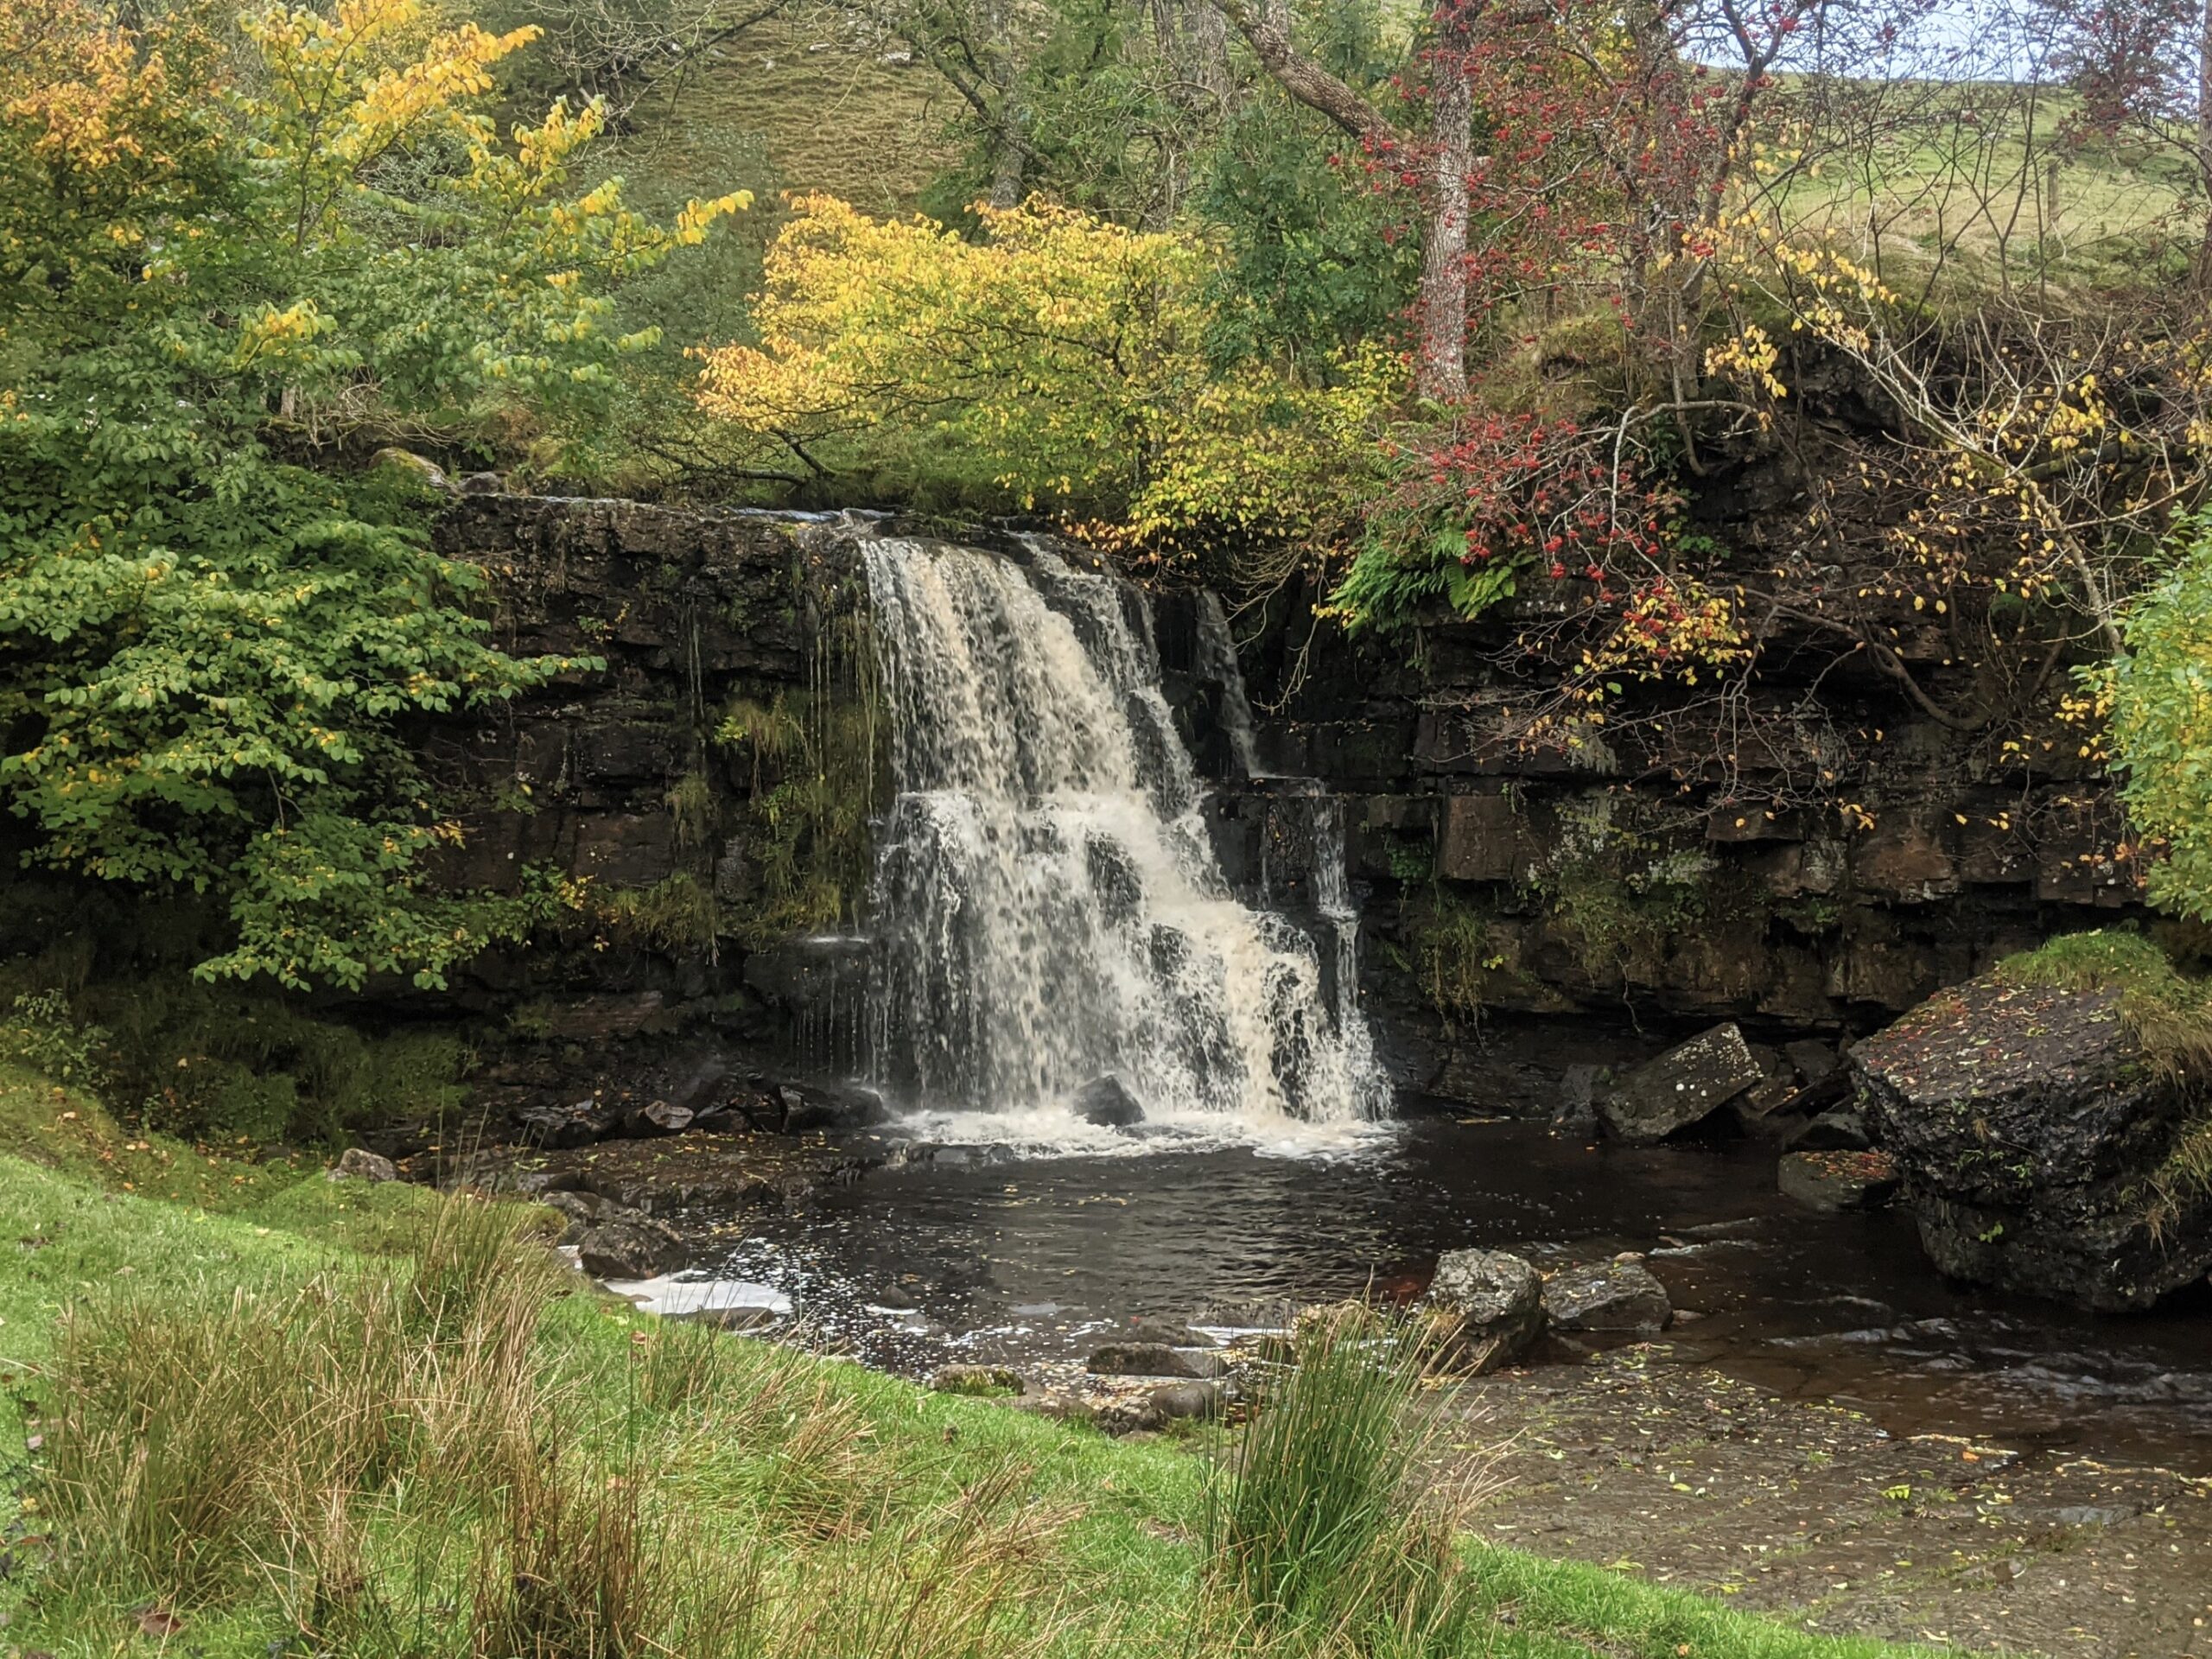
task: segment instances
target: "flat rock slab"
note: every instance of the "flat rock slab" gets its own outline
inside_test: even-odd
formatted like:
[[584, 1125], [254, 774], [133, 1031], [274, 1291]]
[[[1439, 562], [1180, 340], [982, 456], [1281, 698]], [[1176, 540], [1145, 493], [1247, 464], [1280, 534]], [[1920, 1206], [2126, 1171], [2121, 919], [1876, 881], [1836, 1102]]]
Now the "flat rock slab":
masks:
[[1786, 1196], [1818, 1211], [1840, 1211], [1877, 1208], [1891, 1201], [1901, 1182], [1894, 1159], [1878, 1151], [1830, 1150], [1787, 1154], [1778, 1163], [1778, 1189]]
[[1698, 1122], [1763, 1081], [1765, 1075], [1736, 1024], [1719, 1026], [1682, 1044], [1622, 1077], [1596, 1097], [1599, 1115], [1612, 1137], [1630, 1144], [1649, 1145]]
[[[625, 1208], [664, 1217], [696, 1211], [726, 1215], [749, 1206], [786, 1203], [827, 1186], [855, 1180], [874, 1169], [928, 1160], [935, 1150], [861, 1131], [838, 1136], [795, 1136], [763, 1132], [697, 1133], [555, 1149], [488, 1148], [446, 1177], [449, 1182], [534, 1196], [563, 1190], [595, 1194]], [[420, 1178], [436, 1173], [428, 1159], [409, 1160], [409, 1173]]]
[[1542, 1298], [1545, 1312], [1554, 1327], [1563, 1331], [1598, 1332], [1656, 1332], [1667, 1326], [1672, 1313], [1670, 1300], [1663, 1285], [1640, 1262], [1619, 1261], [1563, 1269], [1543, 1282]]

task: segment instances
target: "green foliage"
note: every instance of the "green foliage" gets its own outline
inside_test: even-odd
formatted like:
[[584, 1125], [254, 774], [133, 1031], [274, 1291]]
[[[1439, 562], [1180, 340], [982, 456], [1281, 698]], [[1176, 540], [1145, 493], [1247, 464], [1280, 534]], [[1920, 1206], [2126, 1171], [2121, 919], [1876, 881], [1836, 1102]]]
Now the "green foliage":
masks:
[[99, 1027], [77, 1024], [66, 996], [55, 989], [27, 992], [16, 997], [8, 1016], [0, 1021], [0, 1061], [22, 1065], [54, 1081], [98, 1090], [105, 1085], [106, 1073], [100, 1055], [107, 1042], [107, 1033]]
[[710, 952], [719, 931], [720, 912], [711, 887], [688, 872], [679, 872], [649, 888], [615, 890], [596, 895], [589, 906], [594, 918], [649, 942], [664, 950], [685, 954]]
[[1715, 866], [1710, 855], [1697, 848], [1669, 848], [1637, 827], [1628, 813], [1606, 797], [1589, 809], [1567, 809], [1554, 853], [1529, 876], [1529, 889], [1548, 905], [1554, 925], [1567, 939], [1586, 971], [1597, 976], [1650, 976], [1657, 971], [1674, 940], [1708, 919], [1713, 900], [1708, 880]]
[[317, 1018], [283, 997], [261, 991], [194, 981], [157, 968], [63, 991], [40, 962], [11, 964], [4, 979], [41, 986], [15, 997], [12, 1015], [0, 1021], [0, 1060], [113, 1101], [142, 1132], [223, 1143], [336, 1142], [370, 1125], [408, 1119], [434, 1121], [457, 1114], [466, 1095], [467, 1048], [449, 1029], [406, 1030], [375, 1036], [337, 1021]]
[[[415, 0], [364, 0], [334, 19], [276, 6], [249, 22], [243, 62], [188, 7], [130, 36], [67, 4], [23, 71], [31, 87], [0, 124], [0, 721], [13, 733], [0, 789], [33, 831], [33, 860], [111, 882], [215, 894], [229, 906], [235, 937], [203, 974], [356, 987], [379, 972], [439, 986], [448, 966], [547, 915], [542, 892], [515, 901], [437, 894], [424, 880], [424, 855], [457, 832], [440, 823], [397, 722], [508, 698], [569, 664], [512, 658], [488, 641], [479, 572], [429, 551], [413, 485], [396, 468], [355, 477], [307, 463], [404, 436], [463, 454], [521, 435], [548, 461], [591, 433], [632, 341], [607, 329], [612, 286], [691, 240], [734, 200], [691, 208], [666, 232], [624, 211], [612, 186], [572, 201], [561, 190], [569, 160], [597, 129], [597, 116], [558, 111], [507, 148], [469, 99], [513, 41], [466, 29], [430, 37]], [[27, 0], [0, 0], [0, 41], [13, 38]]]
[[[1222, 358], [1290, 361], [1309, 373], [1326, 376], [1332, 355], [1363, 341], [1395, 338], [1413, 298], [1420, 266], [1418, 238], [1399, 233], [1404, 207], [1376, 189], [1342, 132], [1270, 85], [1236, 105], [1205, 149], [1191, 204], [1220, 251], [1211, 279], [1216, 310], [1210, 346]], [[1394, 69], [1382, 40], [1382, 19], [1373, 7], [1352, 0], [1314, 10], [1307, 49], [1335, 72], [1388, 105], [1387, 79]]]
[[749, 771], [748, 890], [726, 918], [733, 933], [755, 949], [800, 933], [818, 931], [855, 921], [874, 868], [870, 818], [885, 784], [887, 724], [881, 708], [874, 636], [868, 618], [854, 611], [828, 620], [814, 640], [807, 691], [777, 690], [766, 702], [747, 696], [733, 700], [715, 729], [715, 741], [737, 753]]
[[2126, 650], [2099, 674], [2101, 693], [2109, 704], [2109, 743], [2123, 772], [2123, 792], [2132, 819], [2143, 835], [2164, 844], [2165, 855], [2148, 869], [2148, 892], [2152, 903], [2184, 917], [2212, 922], [2212, 518], [2192, 520], [2176, 538], [2178, 556], [2167, 573], [2131, 607], [2123, 625]]
[[1433, 886], [1414, 904], [1407, 932], [1408, 947], [1414, 970], [1433, 1007], [1448, 1018], [1479, 1019], [1500, 975], [1511, 972], [1493, 931], [1494, 918], [1439, 886]]
[[1477, 564], [1468, 563], [1466, 531], [1459, 524], [1412, 522], [1386, 508], [1368, 514], [1354, 559], [1342, 581], [1330, 596], [1329, 607], [1353, 627], [1386, 632], [1408, 626], [1433, 611], [1471, 620], [1516, 593], [1521, 576], [1535, 561], [1533, 552], [1515, 553]]
[[1210, 356], [1209, 250], [1187, 235], [1128, 231], [1061, 207], [979, 210], [987, 236], [970, 243], [931, 221], [878, 222], [830, 198], [808, 198], [771, 251], [754, 318], [760, 340], [706, 353], [701, 404], [735, 431], [753, 434], [764, 457], [827, 480], [861, 478], [937, 505], [988, 506], [1094, 520], [1100, 537], [1171, 554], [1231, 539], [1306, 549], [1332, 545], [1346, 531], [1401, 366], [1377, 347], [1338, 354], [1326, 378], [1291, 375], [1268, 363], [1224, 364]]

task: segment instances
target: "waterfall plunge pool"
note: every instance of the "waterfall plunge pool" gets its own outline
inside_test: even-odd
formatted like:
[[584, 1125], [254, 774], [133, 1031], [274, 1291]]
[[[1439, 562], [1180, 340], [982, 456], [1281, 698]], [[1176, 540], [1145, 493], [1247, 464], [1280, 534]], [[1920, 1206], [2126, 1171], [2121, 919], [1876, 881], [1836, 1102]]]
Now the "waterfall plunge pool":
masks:
[[[2212, 1296], [2185, 1298], [2152, 1315], [2104, 1317], [1946, 1282], [1926, 1263], [1904, 1210], [1830, 1216], [1805, 1211], [1772, 1192], [1772, 1150], [1738, 1141], [1628, 1148], [1526, 1122], [1476, 1121], [1423, 1114], [1290, 1155], [1262, 1145], [1219, 1145], [1139, 1156], [1017, 1154], [999, 1144], [944, 1147], [937, 1155], [823, 1191], [786, 1211], [745, 1211], [728, 1253], [683, 1277], [772, 1287], [811, 1336], [879, 1368], [918, 1375], [950, 1360], [1027, 1364], [1079, 1358], [1138, 1314], [1223, 1328], [1268, 1324], [1287, 1306], [1366, 1294], [1397, 1300], [1419, 1294], [1442, 1250], [1479, 1246], [1522, 1250], [1546, 1268], [1638, 1249], [1684, 1312], [1652, 1351], [1662, 1363], [1719, 1370], [1791, 1399], [1854, 1408], [1893, 1433], [1986, 1436], [2007, 1445], [2139, 1459], [2212, 1475]], [[1584, 1356], [1557, 1339], [1537, 1362], [1573, 1363]]]

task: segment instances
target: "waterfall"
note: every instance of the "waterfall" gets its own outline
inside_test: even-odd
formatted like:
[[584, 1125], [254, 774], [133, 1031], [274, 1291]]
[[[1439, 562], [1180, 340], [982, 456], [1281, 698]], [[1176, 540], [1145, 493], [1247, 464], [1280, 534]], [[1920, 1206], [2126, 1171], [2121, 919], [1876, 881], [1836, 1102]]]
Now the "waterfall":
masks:
[[923, 1109], [1030, 1113], [1073, 1124], [1072, 1097], [1094, 1079], [1117, 1077], [1154, 1125], [1197, 1128], [1357, 1122], [1382, 1115], [1389, 1097], [1342, 952], [1357, 945], [1337, 817], [1336, 868], [1324, 905], [1325, 945], [1283, 916], [1240, 903], [1224, 879], [1201, 815], [1207, 798], [1166, 702], [1144, 596], [1111, 576], [1077, 570], [1041, 545], [1020, 560], [954, 546], [884, 538], [864, 546], [893, 723], [893, 804], [880, 833], [871, 907], [879, 941], [870, 994], [878, 1081]]

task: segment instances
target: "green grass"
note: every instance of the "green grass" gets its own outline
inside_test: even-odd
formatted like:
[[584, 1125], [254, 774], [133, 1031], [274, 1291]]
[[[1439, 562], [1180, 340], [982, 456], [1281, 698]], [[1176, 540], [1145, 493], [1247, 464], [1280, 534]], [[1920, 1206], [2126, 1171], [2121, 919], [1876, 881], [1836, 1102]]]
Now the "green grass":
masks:
[[16, 1219], [0, 1249], [0, 1544], [16, 1570], [0, 1580], [8, 1650], [77, 1656], [128, 1651], [164, 1630], [194, 1654], [258, 1658], [283, 1648], [355, 1656], [890, 1655], [941, 1659], [1088, 1655], [1459, 1655], [1528, 1659], [1893, 1659], [1903, 1649], [1815, 1637], [1605, 1572], [1451, 1540], [1435, 1510], [1395, 1502], [1410, 1384], [1406, 1370], [1372, 1363], [1373, 1333], [1329, 1334], [1224, 1460], [1210, 1441], [1129, 1445], [782, 1348], [649, 1319], [599, 1295], [550, 1263], [525, 1207], [322, 1180], [314, 1169], [260, 1166], [245, 1186], [168, 1162], [171, 1202], [105, 1160], [103, 1134], [51, 1131], [54, 1098], [13, 1080], [1, 1101], [0, 1209]]

